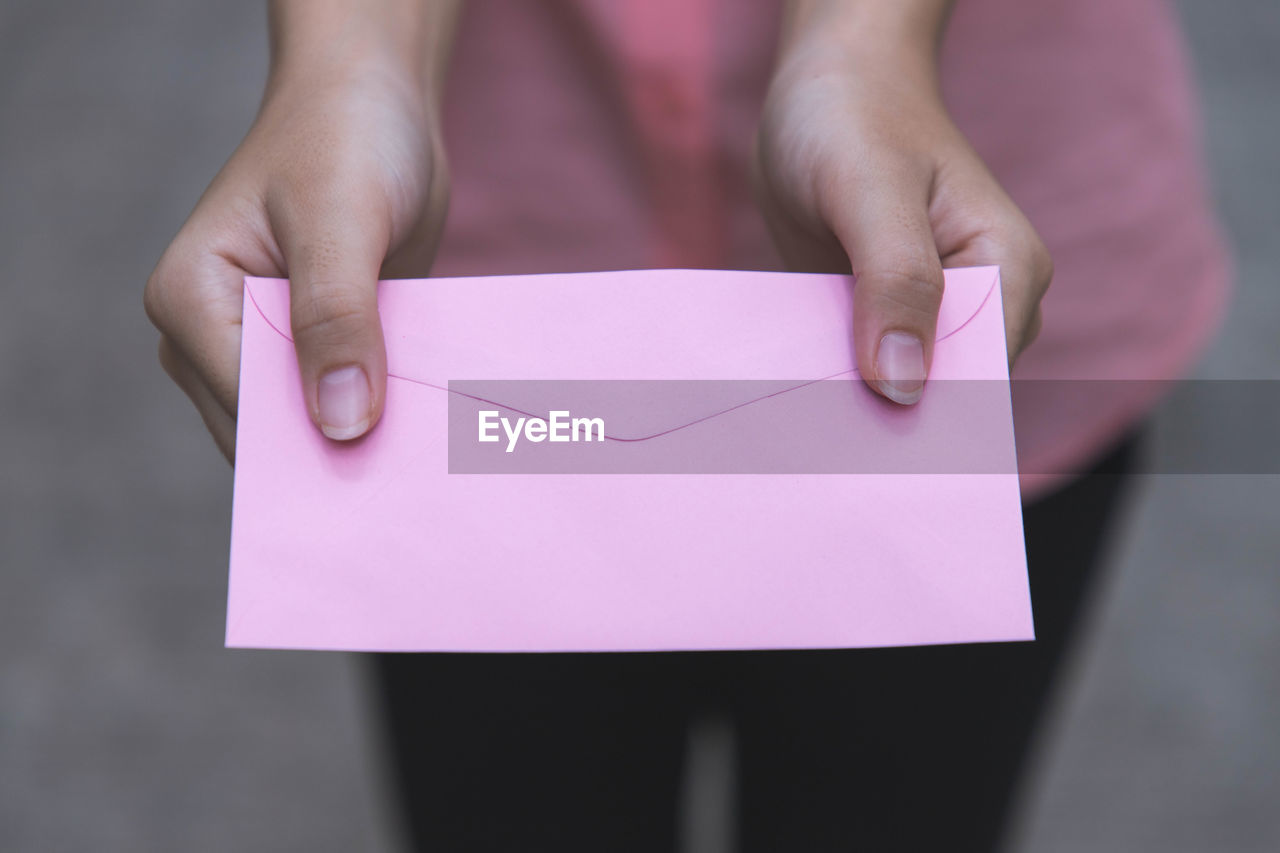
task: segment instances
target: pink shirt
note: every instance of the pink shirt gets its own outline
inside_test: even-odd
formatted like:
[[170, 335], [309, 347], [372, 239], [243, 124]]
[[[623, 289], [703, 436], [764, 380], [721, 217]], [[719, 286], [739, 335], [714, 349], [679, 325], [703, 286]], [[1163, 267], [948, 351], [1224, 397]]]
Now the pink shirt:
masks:
[[[454, 185], [450, 217], [435, 269], [438, 275], [504, 274], [656, 267], [706, 267], [773, 270], [782, 268], [751, 195], [747, 177], [751, 140], [772, 65], [781, 0], [470, 0], [460, 28], [444, 117]], [[1177, 24], [1164, 0], [965, 0], [956, 5], [942, 54], [944, 91], [954, 118], [1045, 239], [1058, 269], [1044, 306], [1044, 329], [1014, 369], [1015, 379], [1170, 379], [1185, 371], [1217, 324], [1227, 293], [1228, 264], [1203, 183], [1193, 95]], [[1024, 470], [1064, 472], [1085, 464], [1153, 406], [1163, 386], [1158, 382], [1018, 383], [1014, 392], [1019, 458]], [[1061, 473], [1024, 477], [1024, 494], [1035, 495], [1063, 478]]]

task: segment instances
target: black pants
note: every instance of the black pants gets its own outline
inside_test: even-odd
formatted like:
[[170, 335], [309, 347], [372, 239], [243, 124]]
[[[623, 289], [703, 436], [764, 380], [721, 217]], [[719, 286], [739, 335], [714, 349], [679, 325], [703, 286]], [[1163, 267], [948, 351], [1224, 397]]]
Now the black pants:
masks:
[[1024, 509], [1036, 642], [866, 650], [522, 655], [421, 654], [376, 656], [375, 672], [385, 711], [392, 762], [412, 841], [420, 851], [596, 851], [673, 851], [681, 764], [691, 715], [719, 708], [732, 719], [738, 747], [739, 843], [741, 851], [990, 851], [996, 848], [1029, 742], [1075, 622], [1136, 449], [1129, 439], [1084, 477]]

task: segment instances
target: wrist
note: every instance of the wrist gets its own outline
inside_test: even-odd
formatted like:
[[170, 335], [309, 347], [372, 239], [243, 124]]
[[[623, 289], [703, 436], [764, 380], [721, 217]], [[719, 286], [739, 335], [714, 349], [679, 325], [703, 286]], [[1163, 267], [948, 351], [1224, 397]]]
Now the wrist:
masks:
[[817, 77], [853, 77], [869, 81], [879, 80], [899, 87], [936, 92], [938, 88], [938, 51], [953, 0], [791, 0], [787, 5], [774, 81], [797, 81]]
[[370, 4], [354, 4], [336, 0], [273, 0], [270, 6], [271, 60], [267, 86], [268, 99], [278, 92], [344, 87], [352, 83], [373, 84], [399, 90], [435, 111], [439, 104], [460, 0], [391, 0]]

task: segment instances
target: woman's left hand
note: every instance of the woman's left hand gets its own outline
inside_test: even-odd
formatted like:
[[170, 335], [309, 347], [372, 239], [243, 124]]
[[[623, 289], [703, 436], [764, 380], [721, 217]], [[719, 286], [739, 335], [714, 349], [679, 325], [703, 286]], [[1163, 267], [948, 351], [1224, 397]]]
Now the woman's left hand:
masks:
[[[943, 267], [998, 265], [1001, 269], [1007, 342], [1010, 364], [1040, 331], [1040, 303], [1053, 276], [1050, 255], [1030, 223], [998, 183], [946, 113], [936, 79], [933, 43], [917, 46], [891, 28], [853, 34], [854, 45], [819, 14], [806, 21], [793, 23], [767, 98], [756, 141], [755, 180], [759, 201], [784, 260], [795, 270], [855, 273], [853, 320], [858, 369], [873, 389], [897, 403], [910, 404], [919, 400], [930, 365], [943, 286]], [[856, 47], [857, 37], [867, 38], [867, 48]]]

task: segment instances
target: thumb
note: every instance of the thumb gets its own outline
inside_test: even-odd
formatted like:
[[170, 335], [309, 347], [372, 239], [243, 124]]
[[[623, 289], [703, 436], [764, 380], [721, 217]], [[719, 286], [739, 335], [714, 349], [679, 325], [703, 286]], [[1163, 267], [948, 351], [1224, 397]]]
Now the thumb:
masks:
[[853, 323], [857, 362], [861, 375], [874, 390], [898, 404], [909, 405], [919, 401], [931, 361], [944, 284], [943, 273], [928, 215], [927, 186], [906, 190], [890, 186], [883, 191], [860, 194], [834, 210], [828, 221], [848, 255], [856, 280], [853, 296]]
[[271, 218], [290, 279], [291, 322], [305, 398], [311, 418], [324, 435], [333, 440], [351, 440], [366, 434], [380, 418], [385, 394], [386, 370], [385, 346], [377, 305], [377, 279], [389, 243], [388, 230], [374, 205], [352, 205], [352, 195], [333, 193], [327, 198], [308, 198], [305, 204], [288, 205]]

